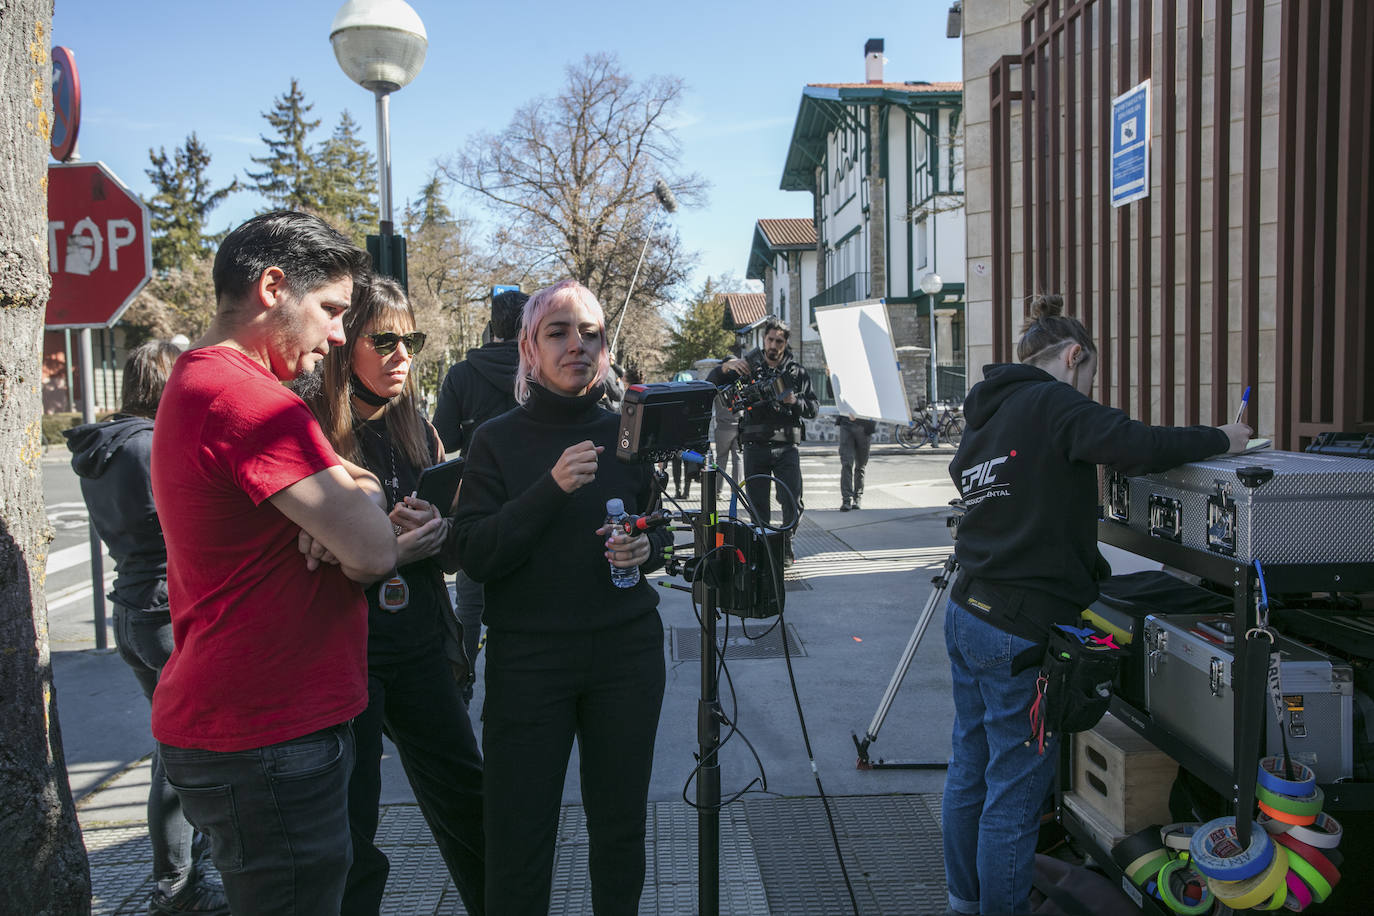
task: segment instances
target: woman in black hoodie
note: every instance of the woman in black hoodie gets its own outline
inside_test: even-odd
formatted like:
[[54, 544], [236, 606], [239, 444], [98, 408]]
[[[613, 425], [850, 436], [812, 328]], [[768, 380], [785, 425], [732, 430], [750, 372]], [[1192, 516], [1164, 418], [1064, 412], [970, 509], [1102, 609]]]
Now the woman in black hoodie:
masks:
[[1097, 465], [1108, 465], [1136, 475], [1245, 449], [1251, 430], [1242, 424], [1178, 428], [1147, 426], [1091, 399], [1097, 356], [1093, 340], [1079, 320], [1061, 315], [1064, 300], [1058, 296], [1039, 296], [1031, 304], [1031, 317], [1018, 344], [1018, 364], [988, 365], [965, 401], [966, 430], [949, 471], [969, 510], [960, 524], [956, 555], [961, 569], [946, 609], [945, 636], [951, 663], [955, 712], [952, 749], [943, 802], [944, 847], [950, 910], [959, 913], [1013, 913], [1027, 910], [1039, 817], [1053, 780], [1058, 738], [1047, 741], [1042, 749], [1027, 742], [1038, 664], [1013, 675], [1012, 659], [1037, 652], [1056, 623], [1072, 623], [1096, 597], [1099, 557], [1096, 546]]
[[[92, 523], [116, 564], [112, 594], [115, 644], [150, 701], [162, 670], [174, 646], [168, 601], [166, 547], [152, 493], [150, 467], [153, 420], [168, 376], [181, 350], [169, 342], [153, 340], [140, 345], [130, 354], [123, 373], [120, 412], [102, 422], [84, 425], [64, 432]], [[228, 914], [227, 900], [219, 883], [202, 875], [193, 855], [194, 829], [184, 816], [178, 796], [168, 784], [156, 749], [152, 756], [147, 818], [153, 853], [153, 876], [156, 882], [148, 903], [149, 914]]]
[[642, 578], [630, 588], [613, 586], [608, 564], [648, 572], [659, 564], [672, 535], [660, 529], [628, 540], [604, 527], [607, 499], [618, 497], [629, 511], [645, 511], [650, 497], [650, 466], [613, 459], [619, 417], [598, 406], [608, 365], [603, 311], [590, 291], [572, 280], [535, 293], [524, 308], [516, 391], [519, 407], [479, 427], [469, 448], [455, 524], [465, 571], [485, 586], [487, 639], [483, 742], [486, 763], [487, 907], [489, 914], [543, 916], [549, 909], [555, 839], [565, 775], [574, 738], [578, 744], [582, 797], [586, 816], [593, 906], [598, 916], [634, 916], [645, 875], [645, 817], [654, 742], [666, 677], [656, 591]]

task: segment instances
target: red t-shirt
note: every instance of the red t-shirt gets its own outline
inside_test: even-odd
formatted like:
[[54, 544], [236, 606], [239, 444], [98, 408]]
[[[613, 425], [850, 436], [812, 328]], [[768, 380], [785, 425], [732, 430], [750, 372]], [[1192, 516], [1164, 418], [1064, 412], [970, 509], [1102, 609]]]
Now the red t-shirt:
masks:
[[168, 550], [168, 585], [175, 648], [162, 672], [153, 702], [152, 729], [157, 740], [173, 746], [227, 752], [259, 747], [295, 738], [351, 719], [366, 708], [367, 607], [362, 588], [331, 564], [310, 573], [296, 543], [300, 529], [267, 500], [273, 493], [340, 462], [306, 405], [262, 366], [227, 346], [186, 352], [174, 365], [156, 414], [151, 464], [153, 491]]

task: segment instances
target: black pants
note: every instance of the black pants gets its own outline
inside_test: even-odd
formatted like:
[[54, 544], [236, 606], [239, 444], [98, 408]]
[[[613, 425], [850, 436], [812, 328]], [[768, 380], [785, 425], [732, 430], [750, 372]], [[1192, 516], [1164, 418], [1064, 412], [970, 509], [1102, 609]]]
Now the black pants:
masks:
[[353, 853], [341, 912], [346, 916], [378, 914], [389, 870], [388, 858], [373, 844], [378, 826], [383, 732], [394, 742], [415, 797], [469, 914], [484, 914], [483, 767], [466, 706], [441, 645], [432, 650], [405, 662], [369, 665], [369, 707], [354, 720], [357, 759], [348, 788], [348, 811]]
[[551, 634], [526, 634], [488, 629], [483, 739], [486, 773], [487, 902], [489, 916], [545, 916], [549, 911], [557, 826], [566, 771], [574, 737], [578, 745], [582, 796], [589, 840], [589, 867], [593, 908], [597, 916], [636, 916], [645, 876], [646, 809], [656, 733], [665, 683], [662, 622], [654, 610], [615, 630]]
[[854, 423], [838, 425], [839, 445], [839, 454], [841, 465], [841, 495], [844, 503], [857, 503], [863, 495], [865, 472], [870, 452], [870, 435], [864, 427]]
[[791, 524], [802, 504], [802, 480], [797, 446], [789, 444], [746, 442], [743, 447], [744, 471], [746, 478], [745, 490], [763, 524], [771, 524], [770, 491], [773, 483], [766, 476], [775, 477], [792, 492], [791, 498], [782, 488], [777, 488], [777, 497], [782, 509], [782, 523], [784, 527]]

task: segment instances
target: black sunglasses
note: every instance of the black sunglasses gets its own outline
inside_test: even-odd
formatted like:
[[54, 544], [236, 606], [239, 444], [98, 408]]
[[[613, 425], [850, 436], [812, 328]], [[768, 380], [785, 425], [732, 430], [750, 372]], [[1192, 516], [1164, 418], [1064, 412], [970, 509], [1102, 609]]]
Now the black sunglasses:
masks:
[[422, 352], [426, 339], [426, 333], [418, 331], [414, 331], [403, 335], [392, 332], [381, 332], [364, 335], [371, 343], [376, 352], [383, 356], [389, 356], [396, 348], [399, 343], [403, 343], [408, 354], [413, 357]]

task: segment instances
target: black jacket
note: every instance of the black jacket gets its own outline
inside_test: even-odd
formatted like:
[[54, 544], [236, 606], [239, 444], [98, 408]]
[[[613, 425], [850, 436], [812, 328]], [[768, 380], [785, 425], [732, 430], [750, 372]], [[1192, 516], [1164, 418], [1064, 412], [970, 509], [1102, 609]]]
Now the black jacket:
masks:
[[[594, 533], [605, 520], [607, 499], [618, 496], [630, 512], [644, 512], [651, 496], [651, 465], [623, 463], [614, 457], [620, 417], [596, 405], [604, 390], [599, 386], [580, 398], [559, 396], [531, 382], [528, 402], [482, 426], [474, 436], [467, 457], [455, 525], [464, 572], [485, 585], [484, 621], [491, 630], [529, 633], [586, 632], [616, 626], [653, 611], [658, 605], [657, 591], [644, 579], [630, 589], [613, 586], [603, 540]], [[594, 481], [568, 494], [557, 485], [550, 472], [567, 447], [588, 440], [603, 446]], [[650, 530], [651, 555], [640, 569], [646, 573], [662, 565], [664, 549], [673, 541], [670, 530]]]
[[796, 444], [801, 441], [802, 420], [817, 417], [819, 404], [807, 372], [794, 358], [790, 349], [785, 351], [782, 361], [776, 370], [768, 367], [762, 349], [756, 348], [743, 356], [753, 373], [748, 379], [719, 365], [709, 372], [708, 380], [717, 385], [729, 384], [739, 380], [752, 381], [768, 374], [779, 374], [796, 396], [796, 402], [790, 405], [766, 404], [750, 408], [739, 416], [739, 436], [743, 443], [772, 443]]
[[1097, 465], [1108, 465], [1129, 474], [1151, 473], [1225, 452], [1230, 444], [1225, 434], [1214, 427], [1156, 427], [1133, 420], [1120, 410], [1103, 406], [1040, 369], [1019, 363], [985, 366], [984, 379], [971, 389], [963, 406], [966, 429], [949, 470], [968, 508], [959, 527], [956, 554], [962, 570], [952, 596], [968, 609], [988, 614], [993, 623], [1019, 635], [1038, 638], [1033, 629], [1073, 621], [1098, 595], [1097, 580], [1107, 572], [1100, 568], [1096, 532], [1098, 496]]
[[111, 599], [132, 609], [165, 609], [167, 602], [166, 580], [167, 552], [152, 493], [150, 467], [153, 421], [145, 418], [119, 414], [108, 420], [64, 431], [89, 515], [101, 540], [105, 543], [115, 563], [116, 572]]
[[480, 348], [469, 350], [465, 359], [451, 367], [444, 380], [432, 419], [446, 451], [465, 451], [477, 426], [515, 407], [514, 386], [519, 357], [516, 340], [489, 343]]

